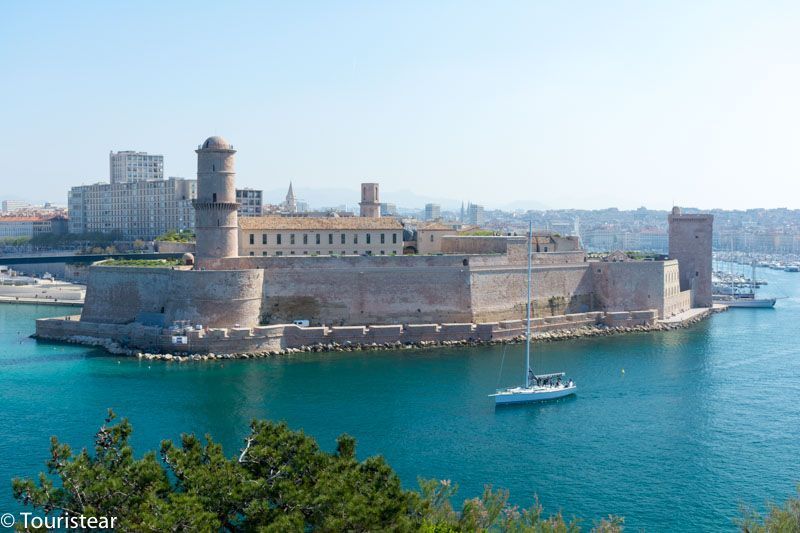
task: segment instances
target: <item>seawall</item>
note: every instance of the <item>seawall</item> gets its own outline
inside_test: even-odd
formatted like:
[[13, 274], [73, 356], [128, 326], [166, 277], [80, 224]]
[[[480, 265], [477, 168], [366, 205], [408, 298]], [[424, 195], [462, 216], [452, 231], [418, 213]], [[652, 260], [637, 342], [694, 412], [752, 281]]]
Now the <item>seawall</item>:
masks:
[[[450, 345], [476, 345], [524, 341], [524, 321], [517, 320], [488, 323], [469, 323], [315, 327], [302, 327], [295, 325], [260, 326], [252, 328], [213, 328], [197, 331], [187, 331], [176, 345], [175, 334], [161, 328], [136, 324], [119, 325], [82, 322], [77, 316], [38, 319], [36, 337], [42, 339], [102, 346], [113, 353], [132, 355], [143, 353], [170, 354], [181, 357], [193, 355], [227, 354], [226, 357], [275, 355], [295, 351], [318, 351], [366, 349], [382, 349]], [[657, 321], [655, 310], [611, 313], [593, 312], [534, 319], [534, 340], [549, 341], [643, 331], [659, 331], [682, 328], [702, 320], [717, 310], [708, 309], [692, 315], [683, 321]]]

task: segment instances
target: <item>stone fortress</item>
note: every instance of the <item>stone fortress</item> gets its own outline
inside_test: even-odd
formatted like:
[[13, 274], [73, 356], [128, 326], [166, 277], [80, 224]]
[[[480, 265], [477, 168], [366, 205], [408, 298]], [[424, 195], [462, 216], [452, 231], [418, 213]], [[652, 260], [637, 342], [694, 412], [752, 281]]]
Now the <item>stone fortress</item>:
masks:
[[[269, 255], [243, 254], [239, 240], [246, 235], [251, 244], [268, 240], [266, 226], [253, 217], [243, 228], [238, 219], [235, 186], [234, 148], [221, 137], [210, 137], [197, 149], [196, 254], [184, 266], [165, 268], [95, 265], [89, 269], [85, 302], [81, 316], [37, 320], [37, 337], [61, 340], [108, 339], [133, 349], [196, 353], [212, 351], [242, 352], [290, 347], [323, 342], [401, 342], [508, 338], [521, 333], [526, 304], [527, 236], [438, 236], [441, 255]], [[670, 216], [670, 257], [661, 261], [633, 261], [619, 251], [600, 261], [590, 261], [575, 240], [533, 235], [533, 326], [542, 330], [600, 324], [611, 326], [650, 324], [696, 307], [711, 307], [711, 245], [713, 216], [709, 215], [682, 215], [677, 207]], [[378, 184], [366, 183], [362, 185], [361, 215], [366, 219], [379, 219]], [[376, 226], [372, 239], [378, 242], [392, 233], [394, 226]], [[314, 239], [335, 239], [318, 229]]]

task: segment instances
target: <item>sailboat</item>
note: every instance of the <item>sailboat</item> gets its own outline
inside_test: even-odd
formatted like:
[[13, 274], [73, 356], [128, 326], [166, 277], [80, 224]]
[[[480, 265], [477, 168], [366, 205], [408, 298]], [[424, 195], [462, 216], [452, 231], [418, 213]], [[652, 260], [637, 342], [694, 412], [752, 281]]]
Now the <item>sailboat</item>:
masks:
[[538, 375], [534, 374], [530, 364], [531, 352], [531, 304], [532, 282], [532, 242], [533, 238], [532, 221], [529, 222], [528, 242], [526, 330], [525, 340], [526, 352], [525, 375], [524, 385], [498, 390], [489, 397], [495, 397], [495, 405], [533, 402], [556, 399], [576, 393], [577, 388], [573, 380], [564, 381], [565, 372]]

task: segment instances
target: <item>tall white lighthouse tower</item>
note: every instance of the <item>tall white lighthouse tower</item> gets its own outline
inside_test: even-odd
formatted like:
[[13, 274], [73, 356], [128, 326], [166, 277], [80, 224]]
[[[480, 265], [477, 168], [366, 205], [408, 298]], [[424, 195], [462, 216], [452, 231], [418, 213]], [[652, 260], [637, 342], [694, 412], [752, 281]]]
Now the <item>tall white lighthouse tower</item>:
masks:
[[238, 221], [235, 182], [234, 155], [236, 152], [226, 140], [218, 136], [214, 136], [207, 139], [197, 150], [197, 198], [194, 202], [196, 237], [196, 259], [199, 266], [206, 260], [218, 259], [238, 256]]

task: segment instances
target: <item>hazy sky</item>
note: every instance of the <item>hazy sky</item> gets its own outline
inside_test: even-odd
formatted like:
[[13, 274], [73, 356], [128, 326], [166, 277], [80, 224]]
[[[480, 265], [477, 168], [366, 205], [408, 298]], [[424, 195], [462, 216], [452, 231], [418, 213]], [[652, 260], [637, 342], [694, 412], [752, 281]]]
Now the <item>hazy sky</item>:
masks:
[[166, 175], [195, 176], [195, 147], [210, 135], [223, 134], [237, 149], [238, 184], [270, 190], [294, 181], [296, 189], [356, 188], [361, 181], [380, 181], [383, 192], [411, 189], [422, 195], [469, 200], [492, 207], [530, 200], [553, 207], [668, 207], [673, 203], [709, 208], [800, 207], [800, 2], [687, 1], [355, 2], [45, 2], [4, 1], [0, 27], [0, 159], [3, 165], [1, 196], [65, 203], [68, 186], [108, 179], [108, 151], [132, 149], [164, 154]]

